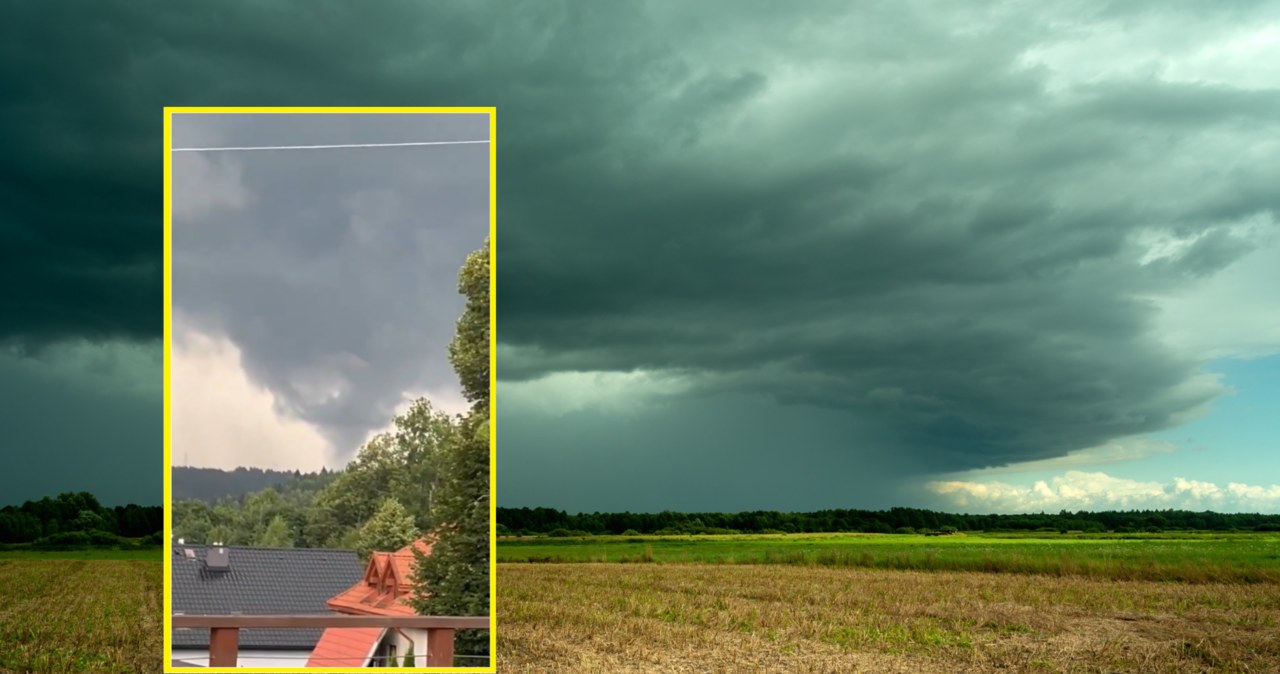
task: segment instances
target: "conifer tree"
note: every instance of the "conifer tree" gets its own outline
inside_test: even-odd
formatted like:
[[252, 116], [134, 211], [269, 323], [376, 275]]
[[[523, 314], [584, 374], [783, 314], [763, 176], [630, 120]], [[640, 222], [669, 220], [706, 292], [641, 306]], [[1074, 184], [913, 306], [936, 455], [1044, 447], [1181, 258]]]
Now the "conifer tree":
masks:
[[389, 497], [384, 500], [375, 514], [361, 527], [357, 541], [356, 550], [362, 559], [368, 559], [373, 551], [395, 551], [412, 542], [418, 535], [412, 515], [394, 498]]

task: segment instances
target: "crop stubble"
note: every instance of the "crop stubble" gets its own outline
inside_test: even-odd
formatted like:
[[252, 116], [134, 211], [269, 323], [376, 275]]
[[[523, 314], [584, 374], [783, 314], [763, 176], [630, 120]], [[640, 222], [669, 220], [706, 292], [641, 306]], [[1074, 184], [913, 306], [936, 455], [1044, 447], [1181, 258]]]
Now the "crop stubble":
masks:
[[162, 568], [155, 560], [0, 559], [0, 672], [99, 672], [105, 674], [162, 672]]
[[1280, 671], [1280, 583], [1181, 583], [1027, 574], [893, 570], [773, 565], [583, 564], [500, 564], [498, 579], [498, 660], [500, 672], [767, 672], [996, 671], [1093, 672]]

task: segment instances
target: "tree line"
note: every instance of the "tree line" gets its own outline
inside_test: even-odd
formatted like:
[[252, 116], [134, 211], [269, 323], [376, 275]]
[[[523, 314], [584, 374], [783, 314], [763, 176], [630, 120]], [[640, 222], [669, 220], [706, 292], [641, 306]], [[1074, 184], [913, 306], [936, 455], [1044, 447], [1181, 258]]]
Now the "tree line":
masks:
[[899, 507], [878, 511], [842, 509], [797, 513], [771, 511], [682, 513], [666, 511], [657, 513], [588, 513], [572, 514], [549, 508], [499, 508], [497, 512], [497, 527], [499, 535], [572, 534], [622, 534], [630, 532], [647, 534], [864, 532], [869, 533], [919, 532], [949, 530], [970, 531], [1042, 531], [1123, 532], [1182, 530], [1220, 531], [1280, 531], [1280, 515], [1203, 512], [1177, 510], [1085, 511], [1029, 514], [983, 515], [946, 513], [922, 509]]
[[440, 469], [459, 440], [461, 421], [433, 408], [428, 400], [418, 400], [393, 420], [393, 431], [376, 436], [363, 446], [343, 470], [304, 474], [300, 473], [279, 483], [242, 496], [221, 498], [212, 503], [188, 498], [173, 503], [172, 534], [187, 543], [272, 547], [354, 548], [366, 556], [373, 550], [395, 549], [436, 528], [437, 518], [432, 512], [433, 500], [442, 486]]
[[0, 508], [0, 543], [17, 544], [64, 541], [92, 544], [95, 531], [98, 544], [115, 543], [114, 538], [152, 538], [157, 545], [163, 525], [163, 508], [159, 506], [141, 506], [134, 504], [111, 507], [103, 506], [92, 493], [82, 492], [64, 492], [53, 498], [45, 496], [39, 500], [27, 500], [20, 506], [11, 505]]
[[183, 466], [174, 466], [171, 471], [172, 479], [172, 499], [176, 501], [192, 499], [214, 503], [220, 499], [240, 496], [283, 483], [290, 479], [302, 476], [302, 471], [284, 471], [247, 467], [238, 467], [230, 471], [213, 468], [206, 468]]

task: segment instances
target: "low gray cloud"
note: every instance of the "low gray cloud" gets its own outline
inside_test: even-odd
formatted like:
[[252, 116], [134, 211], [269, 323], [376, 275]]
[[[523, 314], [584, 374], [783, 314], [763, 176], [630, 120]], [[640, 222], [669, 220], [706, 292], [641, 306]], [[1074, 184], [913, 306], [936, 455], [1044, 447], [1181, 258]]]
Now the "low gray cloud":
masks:
[[[339, 456], [348, 456], [370, 431], [386, 426], [405, 393], [434, 393], [446, 407], [461, 396], [446, 350], [463, 303], [457, 291], [457, 273], [467, 253], [481, 246], [488, 231], [488, 150], [484, 144], [466, 145], [227, 153], [175, 153], [173, 164], [173, 295], [178, 327], [229, 338], [239, 350], [243, 367], [254, 381], [270, 390], [282, 412], [316, 424], [331, 440]], [[178, 115], [174, 122], [174, 147], [218, 147], [484, 140], [489, 134], [486, 115], [335, 115]]]

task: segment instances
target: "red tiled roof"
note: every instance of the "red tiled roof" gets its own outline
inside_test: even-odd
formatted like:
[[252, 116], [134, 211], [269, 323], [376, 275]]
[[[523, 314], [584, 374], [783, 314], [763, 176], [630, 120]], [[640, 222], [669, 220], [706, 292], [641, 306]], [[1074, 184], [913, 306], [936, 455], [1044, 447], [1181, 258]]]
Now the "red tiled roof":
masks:
[[406, 603], [412, 592], [412, 571], [415, 561], [414, 548], [430, 555], [431, 545], [421, 538], [395, 552], [374, 552], [369, 561], [363, 580], [328, 600], [327, 605], [333, 610], [350, 614], [381, 615], [415, 615], [414, 610]]
[[415, 547], [425, 555], [431, 554], [432, 546], [423, 539], [419, 539], [391, 554], [391, 560], [396, 569], [397, 575], [406, 585], [405, 590], [410, 590], [413, 566], [415, 562], [415, 557], [413, 551]]
[[327, 603], [332, 610], [347, 614], [364, 615], [415, 615], [414, 611], [406, 602], [409, 595], [401, 595], [393, 598], [390, 594], [380, 592], [378, 589], [365, 586], [356, 586], [330, 599]]
[[384, 632], [384, 628], [345, 628], [326, 628], [317, 643], [306, 665], [308, 667], [364, 667]]

